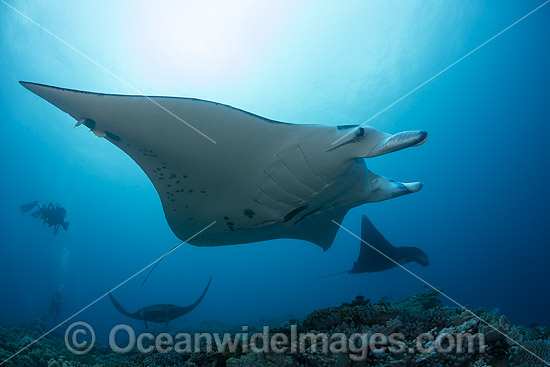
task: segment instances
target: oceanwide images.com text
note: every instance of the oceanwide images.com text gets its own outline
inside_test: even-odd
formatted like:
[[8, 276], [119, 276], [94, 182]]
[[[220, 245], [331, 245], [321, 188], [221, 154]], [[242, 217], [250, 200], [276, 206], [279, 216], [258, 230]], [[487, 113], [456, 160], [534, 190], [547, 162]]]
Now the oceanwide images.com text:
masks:
[[[306, 353], [333, 354], [347, 354], [352, 361], [364, 361], [370, 353], [385, 353], [400, 354], [405, 353], [440, 354], [485, 353], [485, 338], [483, 334], [457, 334], [441, 333], [436, 336], [429, 333], [420, 334], [413, 343], [406, 343], [404, 335], [400, 333], [385, 334], [379, 333], [355, 333], [351, 334], [337, 333], [330, 334], [322, 333], [299, 333], [297, 325], [291, 325], [289, 333], [270, 333], [270, 326], [264, 326], [261, 333], [250, 333], [248, 326], [242, 326], [240, 333], [178, 333], [174, 335], [164, 332], [155, 335], [149, 332], [137, 333], [130, 325], [118, 324], [111, 329], [109, 335], [109, 346], [116, 353], [124, 354], [132, 352], [149, 353], [156, 351], [162, 353], [174, 352], [179, 353], [205, 352], [245, 353], [302, 354]], [[65, 334], [65, 343], [69, 351], [78, 355], [86, 354], [92, 350], [96, 339], [94, 329], [86, 322], [75, 322], [68, 327]]]

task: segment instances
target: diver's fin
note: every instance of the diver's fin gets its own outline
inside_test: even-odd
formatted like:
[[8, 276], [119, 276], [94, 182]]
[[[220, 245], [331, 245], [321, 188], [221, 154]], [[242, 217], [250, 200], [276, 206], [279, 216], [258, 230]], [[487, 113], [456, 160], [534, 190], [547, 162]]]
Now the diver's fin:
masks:
[[136, 319], [141, 319], [134, 313], [130, 313], [123, 308], [119, 303], [112, 295], [109, 291], [109, 296], [112, 303], [117, 310], [118, 311], [122, 314], [128, 317]]
[[66, 222], [62, 223], [62, 225], [65, 231], [67, 231], [69, 226], [69, 223], [71, 222]]
[[37, 219], [38, 217], [39, 219], [40, 213], [41, 215], [40, 211], [36, 211], [38, 212], [35, 212], [31, 214], [33, 218]]
[[323, 276], [312, 279], [312, 281], [314, 281], [330, 277], [346, 273], [349, 273], [349, 270], [344, 271], [340, 272], [339, 272]]
[[23, 213], [26, 213], [36, 206], [37, 206], [38, 202], [39, 201], [34, 201], [34, 202], [27, 204], [23, 205], [20, 207]]

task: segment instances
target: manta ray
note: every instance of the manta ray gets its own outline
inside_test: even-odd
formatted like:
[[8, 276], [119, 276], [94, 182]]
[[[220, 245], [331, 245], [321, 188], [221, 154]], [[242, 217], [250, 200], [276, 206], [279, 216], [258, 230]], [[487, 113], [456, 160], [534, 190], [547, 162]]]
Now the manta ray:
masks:
[[392, 245], [378, 230], [372, 223], [366, 215], [362, 215], [360, 250], [358, 258], [354, 263], [352, 269], [332, 274], [319, 277], [313, 280], [318, 280], [337, 275], [347, 273], [351, 274], [380, 272], [412, 262], [415, 262], [426, 268], [429, 264], [429, 258], [420, 248], [414, 247], [397, 247]]
[[212, 277], [210, 277], [209, 281], [201, 295], [193, 304], [185, 307], [169, 304], [160, 304], [144, 307], [133, 313], [126, 311], [114, 297], [110, 292], [109, 296], [115, 308], [122, 314], [131, 318], [144, 321], [145, 327], [147, 330], [148, 326], [147, 322], [164, 323], [167, 328], [169, 322], [182, 316], [190, 312], [198, 306], [204, 297], [211, 283]]
[[359, 256], [349, 273], [378, 272], [387, 270], [411, 262], [415, 262], [425, 267], [429, 265], [429, 260], [427, 255], [420, 249], [416, 247], [395, 247], [384, 237], [372, 223], [366, 215], [363, 215], [361, 226], [361, 239]]
[[[151, 181], [159, 195], [168, 224], [177, 237], [196, 246], [215, 246], [248, 243], [281, 238], [299, 239], [311, 242], [325, 250], [330, 247], [339, 228], [333, 221], [340, 223], [350, 209], [366, 203], [377, 202], [420, 191], [421, 182], [403, 183], [375, 174], [367, 169], [365, 159], [420, 145], [428, 139], [426, 131], [405, 131], [391, 135], [366, 125], [348, 125], [330, 126], [281, 122], [272, 120], [220, 103], [191, 98], [120, 95], [93, 93], [25, 82], [20, 82], [24, 87], [70, 115], [74, 119], [126, 153], [139, 165]], [[212, 226], [199, 235], [193, 236], [214, 222]]]

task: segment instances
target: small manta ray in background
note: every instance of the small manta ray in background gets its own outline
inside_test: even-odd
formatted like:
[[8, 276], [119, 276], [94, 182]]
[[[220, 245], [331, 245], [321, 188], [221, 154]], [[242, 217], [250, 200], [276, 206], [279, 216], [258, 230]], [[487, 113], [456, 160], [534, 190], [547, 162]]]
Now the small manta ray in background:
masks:
[[416, 247], [395, 247], [377, 230], [367, 216], [363, 215], [362, 220], [360, 250], [359, 256], [352, 269], [318, 278], [316, 280], [340, 274], [347, 273], [351, 274], [369, 272], [367, 273], [380, 272], [411, 262], [416, 262], [425, 267], [429, 265], [429, 260], [427, 255], [420, 249]]
[[115, 308], [124, 315], [131, 318], [144, 321], [146, 329], [148, 328], [147, 322], [164, 323], [167, 328], [169, 322], [182, 316], [190, 312], [197, 307], [204, 297], [211, 283], [212, 277], [210, 277], [208, 284], [199, 298], [192, 304], [186, 307], [169, 304], [160, 304], [144, 307], [133, 313], [127, 312], [109, 292], [109, 296]]

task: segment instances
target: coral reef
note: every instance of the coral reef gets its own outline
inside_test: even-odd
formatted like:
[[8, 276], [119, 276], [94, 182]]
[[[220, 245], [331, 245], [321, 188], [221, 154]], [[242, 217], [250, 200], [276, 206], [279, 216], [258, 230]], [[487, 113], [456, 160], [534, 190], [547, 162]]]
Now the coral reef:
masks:
[[[328, 367], [399, 366], [438, 367], [468, 366], [473, 367], [535, 367], [548, 365], [544, 361], [550, 361], [550, 328], [534, 325], [528, 328], [512, 326], [507, 319], [496, 310], [488, 312], [481, 308], [471, 311], [443, 305], [438, 296], [440, 292], [432, 291], [411, 296], [393, 303], [386, 298], [374, 303], [369, 300], [359, 296], [350, 303], [344, 303], [340, 306], [316, 310], [300, 321], [290, 315], [286, 321], [282, 318], [273, 323], [269, 331], [270, 336], [276, 334], [287, 337], [289, 348], [285, 353], [273, 353], [273, 343], [265, 345], [263, 339], [254, 342], [248, 340], [249, 348], [241, 341], [235, 344], [235, 350], [207, 351], [208, 343], [201, 343], [201, 351], [182, 353], [171, 352], [163, 353], [156, 351], [147, 354], [117, 355], [101, 344], [86, 356], [73, 356], [66, 350], [61, 335], [49, 335], [8, 362], [7, 366], [86, 367], [97, 366], [138, 367], [170, 366], [201, 367]], [[42, 334], [45, 330], [39, 321], [27, 326], [0, 327], [0, 358], [4, 360]], [[210, 319], [199, 326], [200, 332], [237, 333], [242, 329], [235, 325], [225, 325]], [[314, 337], [323, 333], [330, 336], [343, 335], [342, 343], [348, 346], [346, 353], [326, 347], [325, 339]], [[398, 352], [371, 345], [372, 341], [385, 337], [389, 341], [395, 335], [402, 335], [396, 344], [390, 343], [381, 346], [398, 346]], [[270, 320], [262, 320], [248, 330], [253, 333], [261, 330], [260, 326]], [[296, 342], [292, 337], [300, 333], [313, 336]], [[464, 336], [463, 340], [449, 339], [449, 336]], [[418, 339], [418, 335], [429, 335], [433, 338]], [[272, 350], [257, 351], [270, 345]], [[296, 352], [291, 346], [303, 348]], [[441, 349], [451, 351], [444, 354]], [[361, 336], [353, 340], [353, 335]], [[277, 347], [284, 345], [278, 341]]]
[[[511, 367], [521, 367], [525, 366], [534, 367], [543, 367], [547, 366], [547, 365], [527, 351], [524, 348], [514, 347], [513, 355]], [[550, 361], [550, 340], [531, 340], [524, 343], [523, 342], [523, 346], [545, 361]]]
[[47, 329], [39, 318], [29, 325], [16, 326], [16, 325], [0, 327], [0, 363], [11, 357], [18, 352], [20, 352], [3, 365], [7, 367], [13, 366], [17, 367], [21, 366], [30, 367], [36, 366], [45, 367], [97, 367], [110, 366], [114, 365], [120, 361], [120, 356], [112, 351], [107, 346], [99, 346], [95, 349], [93, 354], [82, 356], [77, 356], [70, 353], [65, 346], [63, 336], [53, 333], [47, 335], [33, 344], [32, 343], [46, 333]]

